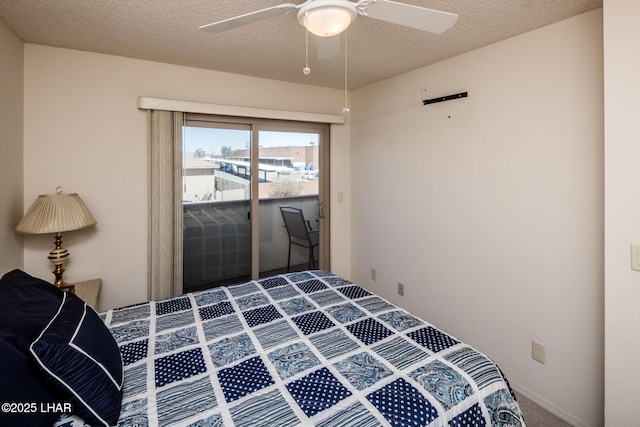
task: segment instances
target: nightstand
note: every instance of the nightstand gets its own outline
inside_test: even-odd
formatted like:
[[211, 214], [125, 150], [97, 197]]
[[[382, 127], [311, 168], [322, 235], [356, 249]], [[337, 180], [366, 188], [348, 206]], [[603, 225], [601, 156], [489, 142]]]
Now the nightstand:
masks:
[[91, 280], [83, 281], [69, 284], [74, 286], [74, 294], [84, 301], [90, 306], [95, 309], [97, 309], [98, 296], [100, 289], [102, 281], [101, 279], [93, 279]]

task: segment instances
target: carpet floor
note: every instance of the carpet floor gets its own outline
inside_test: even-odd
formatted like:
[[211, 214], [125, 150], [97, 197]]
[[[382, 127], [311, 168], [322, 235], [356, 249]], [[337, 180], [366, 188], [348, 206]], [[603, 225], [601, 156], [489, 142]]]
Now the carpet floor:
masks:
[[539, 406], [527, 398], [516, 392], [515, 392], [517, 400], [524, 417], [525, 422], [527, 427], [572, 427], [570, 424]]

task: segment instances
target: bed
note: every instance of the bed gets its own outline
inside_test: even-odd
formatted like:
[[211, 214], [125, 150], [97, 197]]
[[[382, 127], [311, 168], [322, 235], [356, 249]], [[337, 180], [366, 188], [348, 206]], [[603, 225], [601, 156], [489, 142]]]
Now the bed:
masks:
[[[26, 365], [33, 373], [28, 382], [45, 384], [38, 393], [49, 392], [53, 397], [54, 426], [64, 427], [89, 425], [160, 426], [525, 426], [519, 407], [503, 373], [488, 357], [442, 330], [339, 276], [320, 270], [291, 273], [106, 311], [98, 315], [72, 295], [60, 297], [60, 291], [18, 271], [20, 287], [11, 282], [13, 291], [35, 286], [36, 290], [58, 298], [53, 321], [44, 314], [26, 342], [28, 362], [2, 361], [17, 366]], [[84, 318], [71, 337], [72, 349], [67, 349], [67, 338], [52, 333], [64, 313], [82, 304]], [[3, 378], [3, 400], [12, 403], [40, 402], [43, 398], [7, 390], [12, 378]], [[9, 315], [0, 311], [3, 341], [16, 348], [7, 329]], [[77, 356], [66, 369], [53, 366], [57, 360]], [[47, 361], [53, 343], [66, 350]], [[7, 300], [6, 284], [0, 284], [0, 303]], [[0, 416], [40, 416], [42, 411], [29, 415], [4, 412]], [[56, 389], [47, 373], [59, 380]], [[96, 369], [83, 371], [85, 363]]]

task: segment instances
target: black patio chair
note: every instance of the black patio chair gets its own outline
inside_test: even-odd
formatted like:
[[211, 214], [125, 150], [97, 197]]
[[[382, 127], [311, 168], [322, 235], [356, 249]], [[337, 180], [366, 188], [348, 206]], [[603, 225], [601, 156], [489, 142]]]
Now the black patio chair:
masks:
[[316, 262], [314, 254], [314, 249], [318, 246], [319, 240], [318, 230], [312, 230], [309, 221], [305, 220], [304, 216], [301, 210], [297, 208], [285, 206], [279, 206], [289, 238], [288, 260], [287, 265], [287, 272], [290, 272], [291, 246], [296, 245], [309, 249], [309, 269], [316, 269]]

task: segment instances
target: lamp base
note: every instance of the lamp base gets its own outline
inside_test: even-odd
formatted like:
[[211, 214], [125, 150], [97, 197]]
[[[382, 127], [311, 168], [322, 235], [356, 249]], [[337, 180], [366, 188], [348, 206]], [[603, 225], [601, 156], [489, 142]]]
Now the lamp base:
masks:
[[63, 273], [65, 270], [62, 266], [66, 259], [69, 255], [69, 253], [66, 249], [62, 248], [62, 236], [60, 232], [57, 232], [55, 236], [55, 249], [50, 252], [48, 258], [55, 266], [53, 273], [55, 277], [54, 285], [58, 287], [63, 287], [68, 285], [63, 279]]
[[62, 275], [65, 270], [62, 266], [62, 264], [56, 264], [53, 273], [55, 277], [54, 285], [59, 288], [68, 286], [68, 283], [64, 281]]

